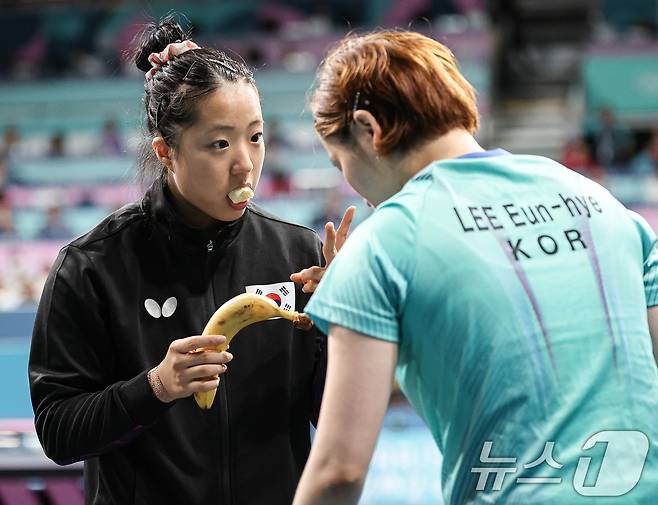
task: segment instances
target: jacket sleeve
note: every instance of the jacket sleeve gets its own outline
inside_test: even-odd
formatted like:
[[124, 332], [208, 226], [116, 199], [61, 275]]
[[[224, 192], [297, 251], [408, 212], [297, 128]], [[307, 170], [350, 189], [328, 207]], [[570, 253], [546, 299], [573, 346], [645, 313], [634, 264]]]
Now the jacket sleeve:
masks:
[[[325, 383], [327, 367], [327, 337], [315, 326], [312, 331], [316, 332], [316, 349], [314, 369], [312, 383], [310, 420], [313, 426], [317, 427]], [[321, 266], [325, 266], [325, 261], [322, 252], [322, 243], [318, 238], [316, 246], [318, 250], [317, 256], [318, 260], [317, 264]]]
[[47, 456], [59, 464], [68, 464], [110, 451], [132, 440], [145, 426], [153, 423], [170, 405], [160, 402], [153, 393], [146, 377], [146, 370], [128, 381], [116, 381], [117, 348], [110, 333], [102, 292], [92, 266], [84, 252], [73, 246], [68, 246], [61, 251], [47, 279], [37, 312], [31, 345], [28, 369], [31, 397], [37, 434]]
[[316, 354], [312, 385], [311, 411], [310, 420], [313, 426], [317, 427], [325, 383], [327, 367], [327, 337], [316, 328], [312, 329], [317, 333], [316, 340]]

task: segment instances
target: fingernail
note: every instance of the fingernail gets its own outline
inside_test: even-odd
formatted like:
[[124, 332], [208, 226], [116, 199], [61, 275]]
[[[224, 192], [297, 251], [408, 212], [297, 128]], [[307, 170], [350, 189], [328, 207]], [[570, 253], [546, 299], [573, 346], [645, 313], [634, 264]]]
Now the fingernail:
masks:
[[231, 353], [227, 352], [225, 352], [228, 362], [229, 361], [233, 359], [233, 355]]

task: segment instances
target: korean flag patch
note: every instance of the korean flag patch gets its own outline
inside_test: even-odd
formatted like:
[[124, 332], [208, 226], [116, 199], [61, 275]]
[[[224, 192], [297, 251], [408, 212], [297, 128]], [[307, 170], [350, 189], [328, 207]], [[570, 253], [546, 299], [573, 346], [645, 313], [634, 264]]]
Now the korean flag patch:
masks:
[[271, 299], [281, 308], [288, 311], [295, 311], [295, 287], [293, 282], [289, 281], [265, 285], [256, 285], [246, 286], [244, 290], [248, 293], [253, 293], [265, 296]]

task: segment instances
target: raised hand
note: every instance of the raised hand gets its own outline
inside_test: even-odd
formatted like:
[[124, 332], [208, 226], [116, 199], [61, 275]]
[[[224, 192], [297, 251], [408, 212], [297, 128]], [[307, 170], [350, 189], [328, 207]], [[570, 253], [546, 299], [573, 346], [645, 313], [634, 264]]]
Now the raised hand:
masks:
[[346, 241], [347, 237], [356, 209], [353, 205], [346, 210], [337, 230], [335, 229], [333, 221], [325, 224], [325, 238], [322, 250], [325, 261], [325, 267], [313, 266], [304, 269], [291, 275], [290, 278], [294, 283], [303, 283], [302, 291], [308, 293], [314, 292], [317, 287], [327, 268], [336, 256]]

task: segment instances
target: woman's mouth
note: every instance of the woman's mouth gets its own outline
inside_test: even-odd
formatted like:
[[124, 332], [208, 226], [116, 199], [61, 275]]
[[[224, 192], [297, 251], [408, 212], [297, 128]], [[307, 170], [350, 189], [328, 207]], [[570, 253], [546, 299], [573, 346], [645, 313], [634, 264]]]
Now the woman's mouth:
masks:
[[236, 188], [227, 194], [227, 198], [231, 207], [236, 210], [242, 210], [247, 207], [249, 201], [254, 195], [252, 188], [247, 185]]
[[234, 203], [228, 196], [226, 197], [230, 207], [235, 210], [243, 210], [248, 206], [249, 200], [245, 200], [245, 201], [238, 203]]

